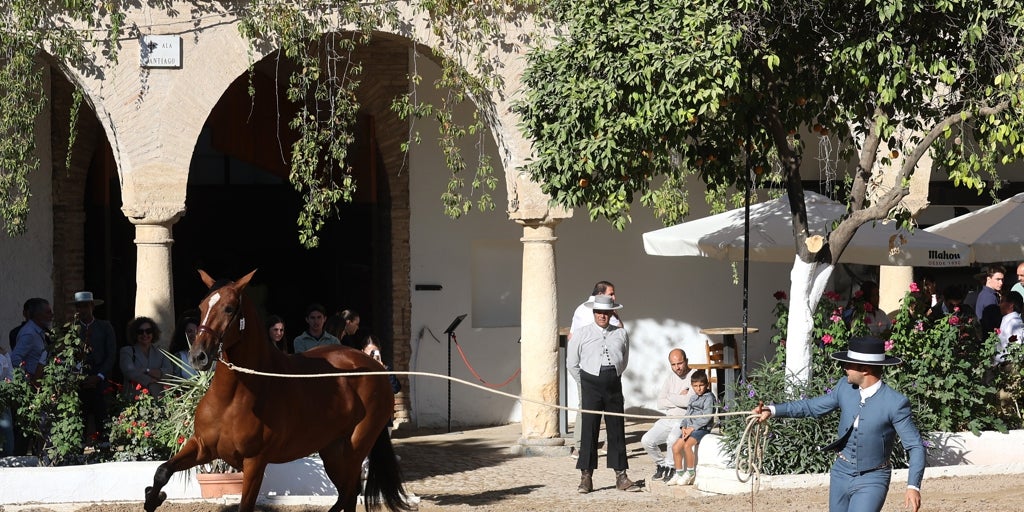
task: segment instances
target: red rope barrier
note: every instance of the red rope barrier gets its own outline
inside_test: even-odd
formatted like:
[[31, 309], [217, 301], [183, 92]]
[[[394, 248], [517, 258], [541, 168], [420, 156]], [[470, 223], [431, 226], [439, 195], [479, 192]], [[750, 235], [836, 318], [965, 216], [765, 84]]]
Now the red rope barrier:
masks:
[[468, 360], [463, 350], [454, 337], [452, 341], [453, 341], [462, 359], [474, 377], [478, 379], [481, 383], [490, 388], [499, 389], [506, 386], [520, 374], [522, 368], [518, 368], [504, 383], [498, 385], [492, 384], [488, 382], [477, 373]]

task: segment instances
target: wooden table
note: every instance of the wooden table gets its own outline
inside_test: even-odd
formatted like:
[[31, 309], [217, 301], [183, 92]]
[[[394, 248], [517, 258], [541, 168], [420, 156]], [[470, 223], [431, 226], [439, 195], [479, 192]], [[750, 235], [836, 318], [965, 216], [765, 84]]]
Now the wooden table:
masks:
[[[725, 348], [724, 355], [727, 362], [731, 351], [732, 358], [743, 370], [743, 364], [736, 340], [736, 335], [742, 335], [744, 331], [744, 327], [714, 327], [710, 328], [699, 329], [699, 333], [711, 336], [721, 336], [723, 344]], [[731, 369], [726, 369], [726, 375], [718, 379], [720, 384], [719, 397], [724, 394], [725, 401], [731, 401], [733, 398], [733, 391], [731, 387], [727, 385], [727, 381], [732, 380]], [[759, 328], [747, 326], [746, 332], [750, 334], [759, 332]], [[702, 365], [689, 365], [694, 368], [698, 368]], [[709, 364], [705, 364], [703, 369], [708, 369]]]

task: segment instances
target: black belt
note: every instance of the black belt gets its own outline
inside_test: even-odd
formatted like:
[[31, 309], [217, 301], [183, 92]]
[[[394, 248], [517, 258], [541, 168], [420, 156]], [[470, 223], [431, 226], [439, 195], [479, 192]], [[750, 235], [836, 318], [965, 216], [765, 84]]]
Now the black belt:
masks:
[[617, 368], [613, 365], [604, 365], [600, 367], [600, 371], [617, 371]]

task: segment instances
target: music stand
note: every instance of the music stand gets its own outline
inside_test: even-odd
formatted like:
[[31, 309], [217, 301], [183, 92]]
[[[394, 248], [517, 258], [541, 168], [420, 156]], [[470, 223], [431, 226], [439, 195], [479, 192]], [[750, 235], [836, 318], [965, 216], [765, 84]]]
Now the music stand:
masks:
[[461, 314], [453, 320], [444, 332], [448, 338], [448, 361], [447, 376], [449, 377], [447, 381], [447, 432], [451, 434], [451, 377], [452, 373], [451, 366], [451, 347], [453, 343], [457, 341], [455, 333], [456, 329], [467, 316], [467, 314]]

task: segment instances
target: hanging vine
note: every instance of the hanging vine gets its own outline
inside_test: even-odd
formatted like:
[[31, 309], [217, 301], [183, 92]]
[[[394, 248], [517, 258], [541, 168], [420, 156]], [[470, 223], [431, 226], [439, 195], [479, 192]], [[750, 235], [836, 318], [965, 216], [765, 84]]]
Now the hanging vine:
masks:
[[[338, 204], [351, 201], [357, 185], [346, 160], [359, 106], [356, 94], [364, 66], [352, 57], [357, 49], [370, 43], [375, 34], [391, 32], [408, 38], [418, 59], [421, 47], [432, 47], [442, 72], [433, 86], [445, 91], [437, 105], [422, 100], [417, 90], [423, 80], [417, 71], [410, 74], [410, 93], [394, 100], [391, 108], [412, 125], [416, 119], [433, 118], [438, 124], [437, 141], [450, 171], [449, 185], [440, 198], [446, 215], [456, 218], [467, 213], [475, 206], [482, 211], [495, 208], [491, 193], [499, 183], [487, 153], [488, 125], [494, 115], [491, 94], [503, 94], [501, 48], [525, 43], [508, 39], [509, 27], [542, 23], [549, 0], [427, 0], [407, 5], [387, 0], [256, 0], [218, 5], [221, 12], [237, 17], [240, 34], [251, 44], [253, 57], [273, 48], [293, 64], [286, 80], [286, 98], [297, 107], [287, 125], [296, 136], [288, 154], [290, 161], [289, 180], [305, 201], [297, 220], [300, 243], [312, 248], [319, 244], [318, 234], [327, 219], [338, 214]], [[88, 47], [102, 44], [110, 58], [116, 59], [125, 13], [139, 4], [125, 0], [89, 2], [82, 0], [13, 0], [11, 9], [2, 15], [0, 74], [0, 139], [0, 208], [7, 233], [23, 234], [28, 213], [29, 175], [40, 168], [32, 128], [45, 105], [42, 69], [36, 57], [42, 47], [61, 64], [78, 66], [89, 61]], [[426, 21], [431, 42], [422, 41], [403, 14], [411, 13], [413, 21]], [[470, 98], [476, 103], [471, 120], [463, 123], [455, 112]], [[174, 10], [178, 3], [165, 0], [149, 0], [144, 7]], [[461, 150], [464, 140], [471, 139], [477, 152], [469, 159]], [[73, 103], [70, 141], [75, 141], [75, 120], [80, 99]], [[416, 129], [411, 129], [403, 151], [422, 138]], [[191, 1], [190, 8], [208, 11], [214, 8]], [[471, 176], [467, 176], [470, 159], [475, 163]], [[250, 70], [250, 94], [255, 93]]]

